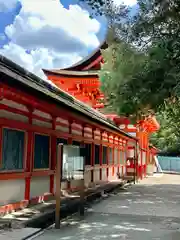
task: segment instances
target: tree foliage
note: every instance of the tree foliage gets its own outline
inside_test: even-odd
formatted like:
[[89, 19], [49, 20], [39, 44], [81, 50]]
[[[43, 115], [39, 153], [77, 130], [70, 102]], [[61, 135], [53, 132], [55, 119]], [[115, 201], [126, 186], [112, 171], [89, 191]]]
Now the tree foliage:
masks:
[[105, 16], [107, 19], [109, 24], [113, 24], [119, 22], [122, 18], [127, 17], [128, 9], [128, 7], [122, 3], [123, 4], [115, 5], [113, 0], [81, 0], [79, 1], [84, 2], [90, 6], [91, 6], [92, 10], [92, 15], [96, 15]]
[[128, 44], [122, 42], [118, 44], [114, 44], [104, 53], [105, 59], [105, 63], [103, 69], [101, 73], [102, 89], [105, 94], [106, 98], [107, 107], [112, 106], [114, 111], [121, 115], [127, 115], [125, 116], [135, 115], [139, 113], [142, 109], [139, 104], [138, 95], [139, 93], [135, 91], [140, 87], [140, 81], [136, 81], [141, 68], [144, 63], [145, 56], [140, 53], [138, 53], [132, 48], [130, 48]]
[[[138, 10], [137, 14], [131, 20], [128, 14], [130, 8], [123, 4], [115, 5], [113, 0], [80, 0], [81, 2], [85, 2], [91, 6], [94, 10], [96, 14], [107, 16], [108, 20], [111, 25], [119, 23], [122, 17], [126, 17], [126, 23], [129, 22], [129, 29], [126, 28], [127, 31], [126, 34], [131, 36], [135, 40], [136, 40], [141, 44], [144, 42], [148, 43], [151, 39], [160, 39], [165, 38], [170, 35], [175, 37], [179, 36], [179, 28], [180, 8], [180, 4], [179, 0], [137, 0]], [[119, 28], [123, 27], [119, 24]], [[118, 25], [115, 26], [118, 27]]]
[[[174, 63], [166, 43], [160, 42], [147, 50], [149, 51], [143, 52], [139, 51], [128, 44], [123, 42], [111, 46], [104, 55], [106, 62], [101, 73], [102, 89], [105, 93], [108, 104], [114, 106], [115, 111], [122, 115], [133, 116], [146, 115], [150, 112], [156, 112], [160, 105], [162, 105], [166, 99], [177, 94], [180, 81], [179, 68], [180, 65]], [[112, 57], [109, 57], [110, 53]]]
[[168, 39], [172, 39], [176, 42], [178, 41], [180, 32], [179, 24], [180, 18], [180, 4], [179, 0], [138, 0], [139, 9], [138, 13], [134, 16], [133, 20], [130, 26], [132, 29], [131, 33], [133, 38], [133, 40], [137, 40], [141, 45], [147, 43], [158, 40], [165, 41]]
[[[135, 119], [151, 113], [155, 113], [161, 125], [161, 130], [157, 133], [153, 135], [152, 140], [159, 148], [165, 151], [174, 151], [179, 149], [180, 136], [179, 132], [180, 124], [180, 35], [180, 0], [138, 0], [139, 10], [131, 20], [126, 12], [121, 7], [121, 15], [124, 19], [119, 20], [114, 12], [118, 13], [118, 10], [114, 6], [110, 0], [88, 0], [92, 6], [96, 2], [95, 9], [99, 9], [103, 15], [108, 15], [110, 33], [112, 45], [104, 53], [105, 63], [101, 74], [102, 88], [105, 94], [106, 98], [107, 107], [121, 115], [131, 116]], [[99, 2], [102, 8], [96, 7]], [[107, 9], [110, 9], [109, 13], [107, 14]]]
[[172, 99], [164, 102], [166, 103], [160, 107], [158, 113], [157, 111], [156, 116], [161, 126], [160, 130], [152, 135], [151, 138], [151, 142], [160, 149], [164, 153], [179, 155], [180, 153], [180, 130], [179, 132], [180, 124], [180, 101], [177, 97], [176, 99]]
[[113, 42], [117, 42], [117, 39], [121, 39], [127, 35], [127, 19], [129, 18], [129, 14], [130, 8], [124, 4], [123, 3], [116, 5], [113, 0], [79, 0], [89, 5], [92, 9], [91, 14], [93, 17], [100, 16], [104, 16], [106, 19], [108, 24], [107, 27], [108, 28], [106, 41], [107, 41], [109, 45]]
[[172, 96], [179, 96], [180, 82], [180, 48], [177, 25], [178, 14], [173, 15], [174, 11], [174, 8], [170, 1], [163, 1], [152, 0], [154, 1], [147, 0], [145, 1], [139, 1], [139, 11], [130, 24], [131, 29], [127, 34], [126, 42], [125, 38], [118, 43], [114, 43], [110, 51], [115, 52], [113, 59], [113, 69], [108, 69], [108, 63], [112, 68], [111, 58], [104, 57], [107, 63], [101, 75], [104, 90], [109, 104], [113, 105], [116, 110], [121, 114], [134, 115], [138, 115], [137, 113], [147, 114], [151, 110], [156, 112], [159, 106], [163, 104], [164, 100]]

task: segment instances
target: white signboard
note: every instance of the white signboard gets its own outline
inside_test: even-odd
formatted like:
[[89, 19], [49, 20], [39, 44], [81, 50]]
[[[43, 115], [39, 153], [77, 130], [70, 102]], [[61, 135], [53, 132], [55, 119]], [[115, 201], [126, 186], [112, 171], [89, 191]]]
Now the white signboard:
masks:
[[64, 145], [63, 150], [63, 158], [62, 171], [62, 175], [63, 179], [81, 179], [83, 178], [84, 170], [84, 157], [80, 156], [80, 147], [78, 146], [68, 145]]

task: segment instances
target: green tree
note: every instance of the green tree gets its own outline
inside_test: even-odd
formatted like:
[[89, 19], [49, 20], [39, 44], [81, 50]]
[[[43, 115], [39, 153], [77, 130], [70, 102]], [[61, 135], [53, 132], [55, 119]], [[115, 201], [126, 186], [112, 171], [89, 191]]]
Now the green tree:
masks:
[[180, 4], [179, 0], [138, 0], [139, 10], [132, 20], [130, 27], [132, 27], [131, 35], [132, 35], [134, 41], [136, 41], [142, 46], [158, 40], [162, 40], [166, 41], [168, 39], [173, 39], [176, 43], [179, 39], [180, 30], [179, 26], [180, 16]]
[[111, 107], [114, 111], [121, 115], [131, 116], [137, 115], [142, 109], [138, 102], [138, 92], [136, 91], [141, 83], [141, 78], [138, 82], [136, 80], [146, 57], [145, 55], [137, 52], [127, 44], [123, 42], [119, 42], [121, 43], [116, 43], [111, 46], [108, 50], [104, 52], [105, 62], [103, 69], [100, 75], [102, 83], [102, 89], [105, 94], [106, 98], [107, 107]]
[[164, 151], [169, 152], [178, 151], [180, 143], [180, 136], [179, 132], [180, 124], [180, 35], [180, 0], [138, 0], [139, 10], [133, 19], [129, 19], [127, 14], [123, 16], [125, 20], [121, 21], [113, 15], [114, 7], [111, 1], [98, 1], [89, 0], [93, 6], [93, 2], [100, 2], [101, 6], [100, 10], [104, 16], [107, 10], [106, 3], [110, 4], [111, 10], [108, 15], [110, 34], [108, 39], [111, 45], [104, 53], [105, 63], [100, 75], [102, 83], [102, 88], [106, 97], [106, 108], [114, 111], [121, 115], [125, 115], [131, 117], [136, 120], [150, 114], [155, 113], [157, 118], [161, 125], [160, 131], [154, 134], [151, 140], [158, 147]]
[[170, 154], [174, 153], [176, 154], [180, 154], [180, 130], [179, 132], [180, 126], [180, 99], [176, 98], [164, 102], [166, 103], [160, 107], [159, 110], [156, 114], [156, 116], [161, 126], [160, 130], [152, 135], [151, 138], [151, 142], [165, 153], [169, 153]]
[[105, 60], [105, 64], [101, 73], [102, 88], [107, 98], [108, 104], [114, 106], [114, 109], [120, 114], [131, 116], [130, 115], [148, 114], [150, 110], [156, 112], [159, 106], [163, 104], [164, 100], [176, 94], [180, 80], [179, 75], [179, 65], [174, 63], [168, 48], [162, 41], [157, 44], [152, 46], [145, 52], [139, 51], [135, 48], [131, 47], [128, 43], [121, 42], [112, 45], [104, 54]]
[[[139, 12], [130, 23], [131, 31], [127, 32], [127, 37], [123, 39], [124, 41], [114, 43], [112, 48], [107, 51], [112, 51], [113, 59], [105, 57], [107, 64], [101, 75], [103, 86], [109, 105], [113, 105], [117, 112], [121, 114], [134, 115], [145, 114], [151, 111], [156, 112], [159, 106], [163, 104], [164, 100], [172, 96], [179, 96], [180, 84], [179, 65], [180, 67], [180, 49], [179, 38], [177, 34], [178, 30], [178, 14], [173, 15], [175, 10], [168, 0], [168, 5], [161, 1], [154, 0], [152, 1], [145, 0], [147, 1], [139, 1]], [[113, 70], [111, 67], [113, 60]], [[178, 10], [178, 6], [176, 6], [176, 10]], [[110, 70], [106, 68], [109, 66]]]
[[89, 5], [92, 9], [91, 13], [92, 17], [100, 16], [104, 16], [106, 18], [107, 22], [107, 28], [108, 28], [106, 41], [107, 41], [109, 45], [118, 40], [116, 39], [121, 39], [127, 36], [127, 29], [128, 25], [127, 23], [127, 19], [129, 19], [129, 14], [130, 8], [126, 5], [122, 3], [122, 4], [115, 5], [113, 0], [80, 0], [80, 2], [83, 2]]

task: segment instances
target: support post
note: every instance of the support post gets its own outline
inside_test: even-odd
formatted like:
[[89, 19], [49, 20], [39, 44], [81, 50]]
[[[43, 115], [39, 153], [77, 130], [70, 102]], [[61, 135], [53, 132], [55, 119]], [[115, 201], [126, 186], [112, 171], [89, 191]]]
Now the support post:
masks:
[[113, 140], [112, 153], [112, 175], [114, 178], [115, 170], [115, 153], [114, 155], [115, 151], [115, 143], [114, 145], [115, 141], [115, 137], [113, 135]]
[[[56, 137], [53, 133], [51, 136], [51, 162], [50, 160], [51, 166], [50, 165], [51, 169], [51, 170], [55, 170], [57, 158], [57, 154]], [[53, 174], [51, 175], [50, 176], [50, 193], [54, 195], [55, 190], [54, 187], [54, 174]], [[54, 116], [52, 116], [52, 130], [54, 130], [55, 132], [56, 126], [56, 117]]]
[[109, 154], [110, 150], [109, 143], [109, 135], [107, 132], [107, 138], [108, 142], [107, 149], [107, 167], [106, 171], [107, 181], [109, 181], [109, 161], [110, 163], [109, 158]]
[[[92, 129], [92, 139], [93, 141], [91, 147], [91, 165], [93, 168], [95, 164], [95, 146], [94, 142], [95, 138], [95, 133], [94, 133], [96, 129]], [[94, 183], [94, 168], [91, 170], [91, 183]]]
[[84, 204], [85, 190], [85, 178], [84, 180], [85, 176], [85, 155], [86, 155], [85, 151], [84, 142], [82, 146], [81, 144], [81, 152], [80, 157], [82, 157], [82, 162], [83, 160], [82, 166], [83, 164], [83, 169], [81, 169], [82, 171], [82, 179], [79, 181], [81, 181], [80, 188], [80, 206], [79, 210], [80, 216], [82, 216], [83, 218], [85, 210], [84, 208]]
[[136, 184], [137, 174], [138, 170], [137, 172], [137, 141], [136, 144], [134, 148], [134, 184]]
[[136, 184], [136, 160], [134, 156], [134, 184]]
[[100, 131], [100, 149], [99, 154], [100, 166], [100, 170], [99, 175], [100, 173], [99, 178], [101, 182], [102, 180], [102, 171], [103, 157], [103, 152], [102, 137], [102, 131]]
[[[27, 148], [26, 165], [26, 170], [24, 171], [31, 173], [33, 168], [33, 153], [32, 155], [33, 150], [32, 150], [34, 146], [34, 141], [32, 129], [27, 132], [27, 140], [28, 138], [27, 144]], [[31, 176], [29, 176], [25, 178], [25, 194], [24, 199], [28, 201], [30, 200], [30, 190], [31, 180]], [[32, 107], [28, 106], [29, 114], [29, 121], [28, 121], [31, 126], [33, 122], [33, 113], [34, 109]]]
[[60, 228], [60, 215], [61, 199], [61, 177], [62, 173], [61, 175], [62, 166], [63, 150], [63, 146], [62, 144], [58, 144], [58, 157], [56, 165], [56, 196], [55, 194], [56, 198], [56, 203], [55, 220], [55, 228], [58, 229]]
[[80, 196], [80, 206], [79, 210], [80, 216], [84, 216], [84, 211], [85, 213], [84, 206], [84, 199], [85, 195], [84, 190], [84, 172], [83, 174], [83, 179], [81, 179], [81, 183]]

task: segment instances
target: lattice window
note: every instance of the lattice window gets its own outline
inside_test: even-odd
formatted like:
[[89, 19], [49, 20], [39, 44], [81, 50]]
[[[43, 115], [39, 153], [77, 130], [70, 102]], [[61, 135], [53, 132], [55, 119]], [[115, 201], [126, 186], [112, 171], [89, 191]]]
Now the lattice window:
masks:
[[111, 148], [109, 148], [109, 164], [113, 164], [113, 149]]
[[95, 164], [100, 164], [99, 158], [100, 154], [100, 146], [99, 145], [95, 145], [95, 156], [94, 161], [95, 159]]
[[114, 164], [118, 164], [118, 158], [119, 160], [118, 155], [118, 149], [116, 147], [114, 150]]
[[23, 168], [24, 157], [25, 151], [25, 132], [11, 129], [5, 128], [3, 128], [2, 137], [2, 158], [1, 171], [12, 170], [22, 170]]
[[105, 146], [103, 146], [103, 157], [102, 162], [103, 164], [107, 164], [107, 156], [108, 158], [107, 151], [107, 147]]
[[49, 164], [50, 150], [50, 137], [45, 135], [35, 134], [35, 138], [34, 155], [34, 169], [45, 169], [49, 168]]
[[85, 156], [85, 165], [91, 165], [91, 144], [85, 144], [85, 151], [86, 155]]

